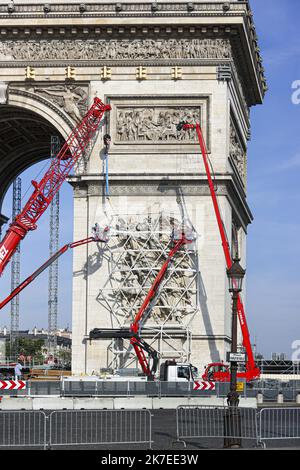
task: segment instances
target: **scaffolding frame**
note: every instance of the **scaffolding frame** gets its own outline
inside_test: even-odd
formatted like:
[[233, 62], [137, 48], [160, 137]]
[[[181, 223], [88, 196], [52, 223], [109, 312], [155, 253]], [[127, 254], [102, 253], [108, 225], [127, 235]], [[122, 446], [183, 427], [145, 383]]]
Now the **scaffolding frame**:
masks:
[[[15, 358], [18, 349], [19, 317], [20, 306], [19, 301], [19, 294], [12, 299], [10, 309], [11, 322], [10, 335], [10, 354], [11, 358]], [[13, 182], [12, 209], [12, 221], [20, 213], [21, 209], [21, 200], [22, 182], [20, 177], [17, 177]], [[11, 292], [20, 284], [20, 246], [19, 244], [12, 258], [11, 267]]]
[[[48, 289], [48, 338], [49, 350], [54, 354], [56, 347], [56, 337], [55, 333], [57, 330], [58, 308], [58, 284], [59, 280], [58, 263], [58, 258], [49, 266]], [[59, 192], [57, 192], [54, 197], [50, 205], [49, 232], [49, 257], [53, 256], [59, 249], [59, 211], [60, 205], [59, 196]], [[51, 144], [50, 151], [51, 159], [55, 158], [60, 149], [60, 140], [58, 136], [51, 136]]]
[[[98, 293], [97, 300], [104, 309], [109, 312], [112, 328], [128, 328], [149, 290], [155, 278], [170, 250], [174, 239], [191, 228], [184, 226], [171, 215], [166, 215], [162, 212], [146, 216], [128, 216], [127, 220], [117, 215], [113, 216], [111, 227], [116, 227], [115, 234], [107, 245], [103, 255], [108, 265], [108, 276]], [[160, 359], [175, 359], [181, 362], [189, 362], [191, 354], [192, 335], [190, 325], [194, 317], [199, 310], [197, 290], [199, 272], [197, 268], [197, 253], [196, 240], [193, 243], [183, 247], [175, 256], [159, 289], [157, 294], [151, 303], [149, 310], [141, 325], [141, 335], [146, 339], [148, 343], [158, 351]], [[111, 342], [108, 347], [108, 358], [107, 367], [114, 369], [133, 366], [137, 367], [136, 358], [128, 340], [122, 340], [118, 339]]]

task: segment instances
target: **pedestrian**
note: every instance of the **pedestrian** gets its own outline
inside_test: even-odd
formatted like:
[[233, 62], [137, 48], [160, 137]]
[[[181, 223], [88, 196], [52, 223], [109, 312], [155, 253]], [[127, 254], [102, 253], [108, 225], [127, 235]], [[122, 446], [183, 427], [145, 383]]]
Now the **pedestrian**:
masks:
[[21, 380], [22, 376], [22, 372], [21, 372], [23, 367], [21, 363], [21, 361], [20, 361], [15, 365], [14, 370], [15, 376], [15, 380]]

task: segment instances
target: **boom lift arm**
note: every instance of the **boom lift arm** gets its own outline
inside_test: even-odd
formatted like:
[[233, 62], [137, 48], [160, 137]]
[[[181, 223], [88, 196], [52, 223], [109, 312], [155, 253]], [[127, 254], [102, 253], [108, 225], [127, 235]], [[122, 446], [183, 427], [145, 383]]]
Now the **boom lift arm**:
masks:
[[[193, 124], [182, 122], [177, 127], [178, 130], [196, 129], [198, 139], [204, 164], [211, 196], [216, 217], [222, 243], [223, 250], [226, 262], [227, 270], [232, 266], [232, 261], [229, 244], [227, 238], [220, 210], [215, 191], [208, 160], [208, 155], [206, 146], [201, 127], [199, 123]], [[237, 307], [239, 320], [243, 338], [243, 344], [245, 348], [247, 356], [246, 371], [238, 373], [238, 377], [242, 377], [249, 381], [258, 378], [260, 375], [260, 369], [256, 366], [250, 340], [250, 336], [245, 313], [244, 306], [239, 294]]]
[[[158, 355], [157, 351], [138, 335], [134, 333], [131, 329], [100, 329], [96, 328], [91, 330], [89, 336], [90, 340], [95, 339], [105, 339], [126, 338], [130, 339], [130, 344], [135, 345], [139, 348], [139, 352], [143, 357], [143, 364], [146, 364], [146, 368], [143, 367], [143, 371], [147, 376], [149, 380], [153, 380], [155, 374], [157, 370], [158, 362]], [[145, 353], [149, 354], [148, 355], [149, 359], [147, 361]], [[142, 366], [142, 363], [138, 356], [139, 361]], [[150, 358], [152, 361], [152, 365], [150, 365]]]
[[[66, 244], [55, 253], [42, 265], [13, 290], [0, 304], [0, 310], [6, 305], [17, 295], [26, 287], [32, 282], [46, 269], [57, 259], [63, 254], [70, 249], [80, 246], [88, 244], [92, 242], [107, 242], [106, 238], [102, 239], [94, 237], [90, 237], [81, 240]], [[106, 227], [103, 232], [103, 234], [108, 231], [108, 227]]]
[[91, 107], [82, 120], [74, 129], [66, 140], [56, 157], [52, 159], [50, 166], [40, 182], [32, 181], [34, 187], [34, 191], [21, 212], [12, 223], [9, 227], [4, 238], [0, 244], [0, 275], [2, 274], [20, 242], [30, 230], [35, 230], [37, 227], [37, 222], [47, 208], [74, 166], [87, 149], [89, 143], [95, 134], [105, 112], [111, 109], [110, 105], [103, 104], [101, 100], [96, 97]]
[[[158, 364], [158, 354], [153, 348], [140, 337], [141, 323], [149, 313], [154, 299], [165, 276], [168, 268], [173, 258], [183, 245], [191, 243], [191, 240], [187, 239], [182, 232], [181, 238], [176, 241], [174, 246], [170, 251], [167, 257], [157, 275], [144, 301], [135, 316], [134, 320], [128, 329], [115, 330], [95, 329], [91, 330], [90, 335], [90, 339], [109, 338], [115, 338], [119, 337], [126, 338], [130, 338], [130, 343], [134, 349], [140, 365], [144, 373], [148, 376], [149, 380], [153, 380]], [[149, 360], [146, 356], [145, 351], [152, 358], [152, 368], [150, 365]]]

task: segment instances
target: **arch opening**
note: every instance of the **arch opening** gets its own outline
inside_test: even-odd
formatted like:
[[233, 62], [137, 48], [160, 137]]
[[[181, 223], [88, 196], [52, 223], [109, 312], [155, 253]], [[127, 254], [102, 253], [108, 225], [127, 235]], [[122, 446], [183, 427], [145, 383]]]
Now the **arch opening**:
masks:
[[28, 109], [12, 105], [5, 105], [0, 107], [0, 228], [7, 220], [6, 215], [2, 214], [2, 206], [5, 194], [16, 177], [25, 170], [36, 163], [50, 158], [51, 135], [57, 135], [63, 144], [64, 138], [59, 130], [51, 123], [40, 115]]

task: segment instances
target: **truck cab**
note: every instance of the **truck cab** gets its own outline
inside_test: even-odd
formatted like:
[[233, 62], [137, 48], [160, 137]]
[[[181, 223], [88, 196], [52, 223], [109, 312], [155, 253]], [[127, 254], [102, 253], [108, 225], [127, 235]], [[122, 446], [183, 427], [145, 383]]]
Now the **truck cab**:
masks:
[[190, 364], [184, 363], [177, 363], [174, 361], [168, 360], [161, 364], [160, 369], [160, 381], [171, 382], [181, 382], [194, 381], [197, 377], [198, 372], [197, 368]]

